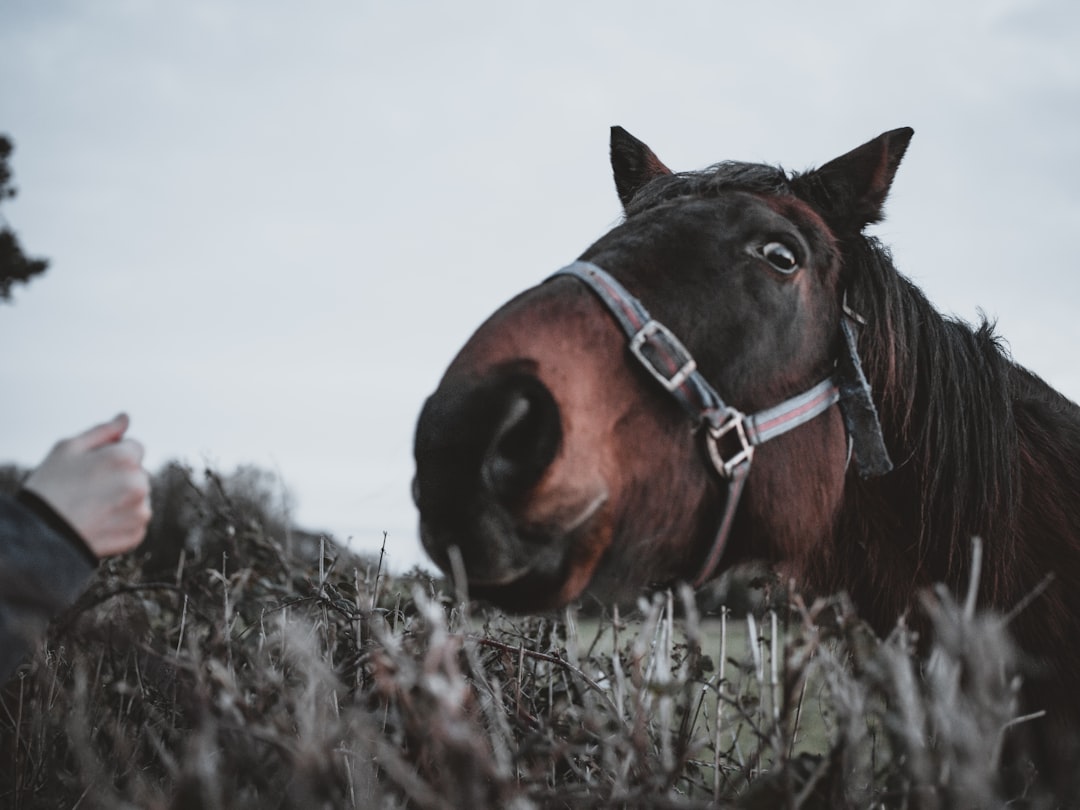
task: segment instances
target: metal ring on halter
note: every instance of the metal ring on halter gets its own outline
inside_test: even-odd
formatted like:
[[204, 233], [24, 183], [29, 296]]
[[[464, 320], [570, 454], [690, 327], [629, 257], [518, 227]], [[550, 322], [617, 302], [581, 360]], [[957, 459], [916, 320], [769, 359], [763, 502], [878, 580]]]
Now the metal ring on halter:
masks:
[[[735, 408], [728, 407], [723, 421], [716, 426], [709, 425], [706, 445], [710, 459], [718, 473], [725, 479], [731, 479], [735, 469], [743, 465], [749, 465], [753, 460], [754, 447], [749, 438], [747, 430], [747, 417]], [[739, 449], [731, 458], [725, 459], [719, 445], [720, 441], [729, 434], [734, 434], [739, 444]]]

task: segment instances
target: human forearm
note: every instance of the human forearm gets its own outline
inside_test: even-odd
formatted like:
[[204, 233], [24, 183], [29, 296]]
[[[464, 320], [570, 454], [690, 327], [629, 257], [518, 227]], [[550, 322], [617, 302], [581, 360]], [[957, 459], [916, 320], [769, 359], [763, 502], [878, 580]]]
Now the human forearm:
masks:
[[72, 603], [84, 589], [94, 573], [96, 562], [83, 541], [49, 506], [32, 494], [24, 491], [15, 499], [0, 497], [0, 680], [4, 680], [25, 657], [52, 617]]

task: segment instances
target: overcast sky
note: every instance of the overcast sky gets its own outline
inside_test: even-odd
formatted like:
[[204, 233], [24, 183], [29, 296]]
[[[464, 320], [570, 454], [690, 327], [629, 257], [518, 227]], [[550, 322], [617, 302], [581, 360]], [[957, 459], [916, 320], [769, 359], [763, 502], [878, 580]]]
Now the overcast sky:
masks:
[[945, 311], [973, 321], [981, 310], [996, 320], [1015, 357], [1075, 400], [1080, 398], [1080, 267], [1080, 3], [1070, 0], [840, 2], [409, 2], [153, 0], [5, 0], [0, 7], [0, 129], [16, 141], [13, 166], [20, 195], [2, 209], [29, 254], [51, 258], [50, 271], [0, 307], [0, 459], [34, 465], [57, 438], [126, 409], [153, 469], [174, 458], [226, 471], [248, 462], [279, 472], [295, 496], [297, 522], [374, 549], [388, 531], [392, 564], [399, 570], [421, 559], [409, 491], [412, 431], [421, 404], [466, 336], [501, 302], [574, 258], [620, 217], [607, 157], [608, 127], [619, 123], [644, 140], [674, 169], [700, 168], [722, 159], [757, 160], [800, 170], [819, 164], [889, 129], [910, 124], [917, 130], [878, 233], [891, 245], [898, 265]]

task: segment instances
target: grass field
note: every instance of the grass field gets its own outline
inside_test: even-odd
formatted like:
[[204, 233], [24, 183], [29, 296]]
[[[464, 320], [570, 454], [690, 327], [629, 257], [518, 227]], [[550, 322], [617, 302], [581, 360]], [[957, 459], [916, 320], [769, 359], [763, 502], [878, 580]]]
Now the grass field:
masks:
[[1018, 709], [1011, 648], [999, 619], [967, 610], [944, 595], [924, 601], [937, 641], [928, 659], [913, 656], [911, 635], [901, 627], [883, 642], [872, 634], [842, 597], [805, 604], [794, 594], [784, 609], [746, 617], [701, 616], [689, 590], [644, 597], [635, 609], [516, 618], [461, 601], [440, 582], [422, 574], [387, 578], [374, 560], [357, 559], [323, 541], [298, 554], [297, 539], [250, 518], [221, 486], [216, 497], [199, 490], [187, 547], [167, 570], [154, 560], [123, 559], [110, 562], [78, 605], [55, 624], [38, 654], [6, 685], [0, 698], [0, 806], [7, 808], [412, 808], [992, 807], [1022, 794], [1026, 807], [1053, 806], [1035, 781], [1005, 785], [999, 777], [1002, 747]]

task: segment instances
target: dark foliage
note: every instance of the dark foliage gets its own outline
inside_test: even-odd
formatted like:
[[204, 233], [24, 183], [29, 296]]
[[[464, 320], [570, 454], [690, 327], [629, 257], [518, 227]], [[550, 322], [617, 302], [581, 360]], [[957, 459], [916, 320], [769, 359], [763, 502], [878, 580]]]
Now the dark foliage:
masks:
[[422, 572], [395, 578], [322, 538], [314, 555], [293, 553], [265, 528], [280, 520], [280, 494], [262, 473], [196, 477], [175, 464], [158, 474], [156, 532], [184, 539], [176, 564], [153, 573], [138, 556], [111, 560], [79, 603], [55, 624], [46, 643], [0, 695], [0, 806], [119, 808], [632, 808], [779, 807], [829, 808], [991, 806], [1020, 793], [1036, 808], [1042, 795], [1022, 779], [1007, 789], [997, 778], [997, 763], [1016, 717], [1015, 664], [1002, 621], [954, 604], [947, 594], [927, 595], [924, 605], [936, 640], [927, 667], [911, 656], [912, 638], [902, 626], [881, 643], [841, 599], [805, 604], [795, 595], [784, 611], [702, 621], [688, 591], [644, 602], [629, 619], [615, 612], [581, 624], [574, 609], [557, 616], [518, 618], [475, 610]]
[[[14, 232], [5, 223], [0, 214], [0, 255], [0, 301], [10, 299], [12, 287], [17, 283], [25, 283], [44, 272], [48, 266], [47, 260], [30, 258], [25, 255]], [[16, 189], [11, 184], [12, 172], [7, 162], [14, 148], [12, 141], [6, 135], [0, 135], [0, 203], [16, 195]]]

